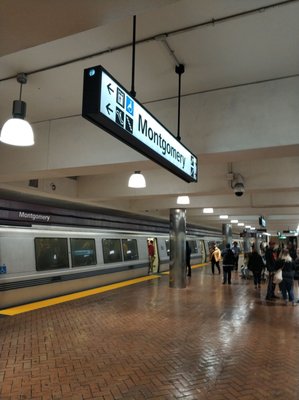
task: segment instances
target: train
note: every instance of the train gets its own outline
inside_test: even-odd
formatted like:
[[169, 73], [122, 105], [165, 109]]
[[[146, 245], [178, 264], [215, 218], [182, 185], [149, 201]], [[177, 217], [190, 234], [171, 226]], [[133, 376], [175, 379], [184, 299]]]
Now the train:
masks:
[[[0, 207], [0, 309], [42, 300], [127, 280], [147, 275], [149, 271], [148, 242], [152, 240], [155, 248], [155, 253], [153, 273], [162, 273], [169, 269], [170, 252], [169, 221], [151, 217], [112, 210], [63, 202], [61, 207], [51, 204], [42, 204], [5, 200], [1, 199]], [[191, 248], [191, 265], [208, 262], [210, 244], [214, 240], [221, 248], [222, 242], [222, 235], [220, 231], [187, 225], [186, 238]]]

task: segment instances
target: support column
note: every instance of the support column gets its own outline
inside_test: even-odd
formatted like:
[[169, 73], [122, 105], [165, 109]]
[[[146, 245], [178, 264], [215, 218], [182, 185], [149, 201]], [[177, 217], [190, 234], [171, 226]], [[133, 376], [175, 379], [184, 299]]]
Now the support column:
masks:
[[262, 234], [258, 233], [256, 235], [255, 246], [257, 252], [259, 252], [257, 253], [261, 255], [261, 248], [260, 248], [262, 240]]
[[223, 240], [225, 245], [229, 243], [232, 247], [232, 225], [230, 224], [222, 224], [222, 228]]
[[250, 232], [245, 232], [245, 234], [243, 238], [244, 240], [244, 254], [246, 253], [250, 253], [251, 251], [251, 247], [250, 240], [251, 236]]
[[172, 288], [186, 288], [186, 209], [170, 209], [170, 263], [169, 286]]

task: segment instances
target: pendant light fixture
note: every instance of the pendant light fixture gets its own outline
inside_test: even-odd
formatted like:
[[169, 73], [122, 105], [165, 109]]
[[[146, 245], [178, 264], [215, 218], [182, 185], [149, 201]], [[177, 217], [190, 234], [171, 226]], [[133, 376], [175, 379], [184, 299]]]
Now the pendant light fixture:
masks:
[[19, 100], [14, 100], [13, 103], [13, 112], [12, 110], [13, 117], [5, 122], [2, 128], [0, 136], [0, 141], [4, 143], [16, 146], [30, 146], [34, 144], [34, 136], [32, 128], [30, 124], [24, 119], [26, 115], [26, 103], [21, 100], [22, 90], [22, 85], [27, 83], [27, 77], [25, 73], [21, 73], [17, 75], [17, 80], [20, 84], [20, 93]]
[[189, 196], [178, 196], [177, 199], [177, 204], [185, 205], [190, 204], [190, 200]]
[[129, 177], [128, 187], [133, 188], [145, 188], [146, 186], [146, 182], [144, 177], [141, 173], [140, 171], [136, 171]]

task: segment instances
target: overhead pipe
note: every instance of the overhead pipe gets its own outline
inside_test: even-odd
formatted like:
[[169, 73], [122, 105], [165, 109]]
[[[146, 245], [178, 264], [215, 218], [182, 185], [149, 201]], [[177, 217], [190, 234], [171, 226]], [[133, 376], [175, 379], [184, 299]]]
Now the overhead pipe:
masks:
[[[277, 7], [286, 6], [292, 3], [298, 2], [299, 0], [285, 0], [287, 1], [282, 1], [272, 4], [233, 14], [224, 17], [216, 18], [212, 18], [211, 20], [196, 24], [157, 35], [152, 36], [136, 41], [136, 44], [140, 44], [152, 41], [158, 40], [163, 36], [167, 37], [172, 36], [194, 30], [229, 21], [243, 17], [248, 16], [266, 11]], [[29, 75], [57, 68], [96, 57], [119, 50], [121, 50], [129, 47], [133, 44], [131, 42], [125, 44], [113, 47], [96, 53], [92, 53], [88, 55], [76, 58], [60, 63], [55, 64], [42, 68], [26, 72], [27, 75]], [[9, 76], [0, 80], [0, 82], [12, 79], [16, 79], [16, 75], [12, 75], [14, 76]]]

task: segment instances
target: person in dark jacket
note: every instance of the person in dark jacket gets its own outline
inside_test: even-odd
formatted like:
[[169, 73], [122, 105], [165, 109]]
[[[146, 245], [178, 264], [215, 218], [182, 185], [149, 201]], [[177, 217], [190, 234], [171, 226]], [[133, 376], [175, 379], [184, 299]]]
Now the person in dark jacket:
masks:
[[287, 245], [287, 249], [289, 250], [289, 254], [291, 257], [293, 261], [295, 261], [297, 257], [296, 250], [296, 249], [292, 242], [289, 242]]
[[230, 247], [230, 244], [228, 243], [225, 248], [222, 252], [221, 255], [223, 259], [223, 284], [226, 284], [227, 281], [229, 285], [230, 283], [231, 285], [231, 271], [235, 265], [235, 256], [233, 252]]
[[262, 258], [258, 253], [254, 245], [252, 248], [252, 253], [249, 254], [248, 259], [247, 265], [249, 270], [252, 271], [254, 280], [254, 285], [256, 289], [261, 287], [261, 279], [262, 271], [264, 267], [264, 263]]
[[235, 257], [235, 262], [234, 267], [235, 271], [238, 271], [239, 256], [241, 251], [239, 245], [238, 247], [238, 243], [235, 241], [233, 244], [232, 251]]
[[267, 300], [271, 300], [277, 298], [279, 297], [275, 295], [275, 288], [276, 286], [273, 280], [276, 269], [276, 254], [274, 250], [275, 244], [276, 244], [274, 241], [270, 240], [269, 245], [265, 253], [266, 265], [266, 267], [269, 273], [267, 290], [266, 299]]
[[[294, 262], [295, 268], [294, 282], [294, 286], [297, 286], [297, 299], [298, 297], [297, 303], [299, 303], [299, 297], [298, 293], [299, 287], [299, 248], [297, 248], [296, 253], [296, 258]], [[296, 283], [297, 281], [297, 285]]]
[[280, 287], [282, 294], [283, 298], [287, 306], [289, 300], [294, 305], [295, 305], [293, 288], [294, 284], [295, 266], [291, 256], [290, 257], [289, 251], [288, 249], [284, 249], [283, 248], [281, 257], [277, 262], [277, 267], [282, 269], [282, 282], [280, 283]]
[[191, 277], [191, 249], [189, 245], [188, 241], [186, 241], [186, 263], [187, 271], [187, 275]]

